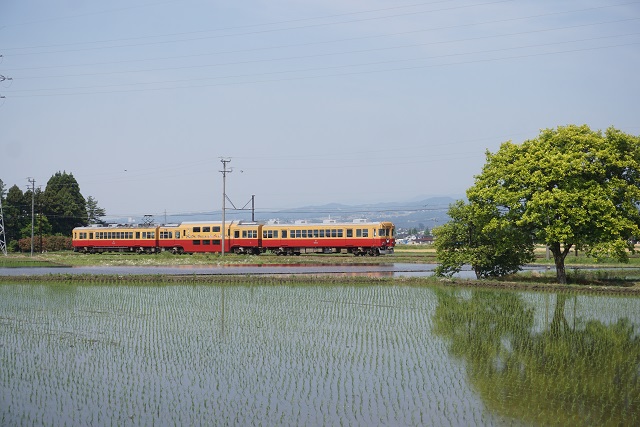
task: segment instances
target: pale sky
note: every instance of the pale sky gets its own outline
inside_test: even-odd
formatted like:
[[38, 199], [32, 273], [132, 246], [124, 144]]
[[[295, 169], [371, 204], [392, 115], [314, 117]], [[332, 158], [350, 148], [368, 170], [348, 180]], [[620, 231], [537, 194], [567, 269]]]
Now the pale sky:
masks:
[[226, 179], [227, 196], [240, 208], [255, 194], [257, 209], [272, 210], [336, 202], [350, 204], [408, 201], [435, 195], [461, 197], [484, 165], [486, 149], [495, 152], [503, 141], [521, 142], [538, 135], [540, 129], [570, 124], [587, 124], [593, 129], [612, 127], [640, 135], [640, 1], [610, 0], [454, 0], [442, 1], [278, 0], [216, 1], [194, 0], [113, 0], [108, 2], [71, 0], [0, 0], [0, 75], [6, 77], [0, 87], [0, 177], [8, 188], [15, 184], [26, 190], [30, 176], [42, 187], [56, 171], [72, 172], [85, 197], [93, 196], [111, 217], [220, 210], [222, 203], [222, 156], [233, 170]]

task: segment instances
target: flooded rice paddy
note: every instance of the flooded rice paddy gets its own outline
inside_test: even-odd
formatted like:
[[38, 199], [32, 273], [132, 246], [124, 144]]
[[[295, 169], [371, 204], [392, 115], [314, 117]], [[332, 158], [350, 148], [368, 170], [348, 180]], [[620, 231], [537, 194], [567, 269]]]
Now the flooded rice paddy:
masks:
[[73, 284], [0, 284], [0, 425], [368, 425], [638, 425], [640, 421], [640, 298], [382, 285], [332, 286], [307, 283], [276, 285], [249, 278], [235, 285], [218, 286], [205, 284], [172, 286]]

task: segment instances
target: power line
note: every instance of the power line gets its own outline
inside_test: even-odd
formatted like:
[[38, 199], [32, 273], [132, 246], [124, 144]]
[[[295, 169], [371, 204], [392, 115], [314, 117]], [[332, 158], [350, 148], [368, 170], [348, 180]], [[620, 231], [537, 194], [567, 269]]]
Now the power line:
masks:
[[[220, 63], [173, 67], [153, 68], [133, 70], [86, 73], [24, 77], [20, 78], [23, 80], [76, 77], [97, 76], [142, 73], [160, 71], [170, 71], [201, 68], [220, 67], [234, 65], [243, 65], [270, 62], [290, 61], [294, 60], [320, 58], [332, 56], [349, 55], [402, 49], [416, 47], [421, 47], [447, 44], [515, 36], [562, 30], [579, 28], [587, 26], [598, 25], [640, 20], [640, 17], [620, 20], [570, 26], [547, 29], [477, 37], [440, 41], [433, 41], [422, 43], [418, 43], [353, 50], [347, 51], [333, 52], [276, 58], [270, 58]], [[572, 43], [638, 35], [640, 33], [627, 33], [614, 35], [595, 37], [585, 39], [571, 40], [535, 45], [506, 48], [500, 50], [520, 49], [560, 44]], [[398, 60], [403, 61], [431, 59], [447, 56], [439, 56]], [[455, 55], [463, 55], [472, 53], [460, 53]], [[486, 51], [481, 51], [476, 53], [486, 53]]]
[[[180, 39], [128, 45], [111, 46], [71, 50], [72, 51], [139, 46], [145, 46], [157, 44], [177, 43], [181, 42], [215, 38], [232, 37], [252, 35], [303, 29], [326, 26], [385, 19], [412, 15], [447, 11], [512, 2], [516, 0], [497, 0], [489, 2], [457, 6], [433, 10], [410, 12], [400, 14], [388, 15], [344, 21], [325, 23], [312, 24], [300, 26], [263, 30], [242, 33], [215, 35], [190, 39]], [[369, 13], [368, 12], [356, 12], [345, 14], [329, 15], [322, 18], [305, 18], [269, 23], [245, 25], [211, 30], [206, 30], [191, 32], [173, 33], [156, 36], [149, 36], [126, 39], [116, 39], [55, 45], [23, 47], [4, 47], [6, 51], [76, 45], [81, 44], [86, 44], [107, 43], [120, 41], [137, 40], [146, 38], [169, 37], [203, 33], [208, 32], [215, 32], [263, 26], [275, 25], [285, 23], [298, 22], [308, 20], [315, 20], [356, 14]], [[68, 51], [62, 51], [40, 52], [34, 54], [49, 53], [57, 53], [70, 52]], [[443, 1], [437, 1], [433, 3], [422, 3], [422, 5], [440, 3]], [[35, 53], [30, 53], [22, 54], [18, 53], [13, 55], [32, 55]], [[387, 8], [379, 10], [389, 10], [394, 8]], [[406, 7], [416, 7], [414, 5]]]
[[[157, 91], [211, 87], [231, 86], [303, 80], [371, 74], [398, 71], [406, 71], [429, 68], [475, 64], [552, 55], [584, 52], [637, 45], [640, 41], [605, 46], [601, 46], [550, 52], [526, 54], [497, 58], [490, 58], [448, 63], [422, 65], [359, 71], [348, 71], [340, 73], [255, 80], [236, 82], [200, 84], [185, 86], [174, 86], [154, 88], [141, 88], [117, 90], [84, 92], [74, 92], [47, 94], [15, 95], [16, 98], [63, 96], [72, 96]], [[441, 55], [424, 58], [417, 58], [397, 60], [380, 61], [372, 63], [344, 65], [325, 67], [239, 75], [232, 75], [214, 78], [188, 79], [159, 82], [143, 82], [124, 84], [70, 88], [41, 89], [21, 90], [13, 92], [32, 92], [46, 90], [50, 91], [59, 90], [78, 90], [100, 88], [173, 83], [187, 83], [207, 80], [265, 76], [279, 74], [288, 74], [296, 72], [323, 71], [344, 68], [386, 64], [390, 63], [442, 58], [483, 53], [494, 53], [518, 48], [505, 48], [483, 51]], [[544, 45], [532, 45], [519, 48], [539, 47]], [[545, 45], [561, 44], [570, 42], [559, 42]]]

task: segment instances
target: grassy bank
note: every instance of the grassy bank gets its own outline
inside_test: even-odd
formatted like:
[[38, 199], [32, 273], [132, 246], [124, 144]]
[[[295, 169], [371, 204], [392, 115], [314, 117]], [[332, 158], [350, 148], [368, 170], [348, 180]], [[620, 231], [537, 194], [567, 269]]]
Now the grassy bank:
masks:
[[265, 254], [260, 255], [210, 254], [176, 255], [167, 252], [154, 255], [145, 255], [121, 253], [89, 254], [83, 254], [67, 251], [37, 254], [32, 257], [22, 254], [10, 254], [6, 257], [0, 257], [0, 267], [15, 267], [45, 265], [49, 263], [53, 265], [78, 266], [163, 266], [186, 265], [277, 265], [284, 264], [288, 265], [369, 264], [400, 263], [436, 263], [435, 250], [398, 249], [395, 254], [375, 257], [358, 257], [348, 254], [305, 254], [298, 256], [280, 256]]

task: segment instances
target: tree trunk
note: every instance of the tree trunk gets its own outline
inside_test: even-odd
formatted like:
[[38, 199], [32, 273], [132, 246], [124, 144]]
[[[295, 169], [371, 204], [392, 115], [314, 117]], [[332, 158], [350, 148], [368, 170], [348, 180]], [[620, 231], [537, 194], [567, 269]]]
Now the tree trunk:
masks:
[[565, 244], [564, 249], [561, 249], [561, 245], [560, 242], [555, 242], [549, 245], [551, 251], [553, 255], [556, 269], [556, 273], [557, 283], [562, 284], [566, 284], [567, 282], [566, 276], [565, 261], [566, 256], [569, 252], [572, 246], [571, 244]]

